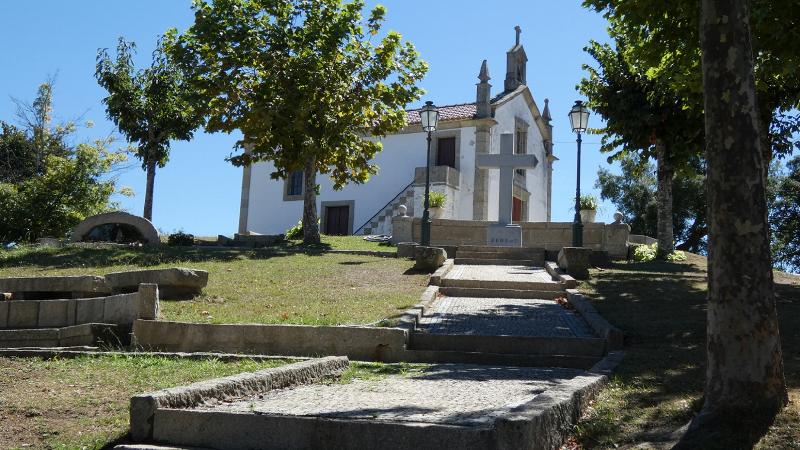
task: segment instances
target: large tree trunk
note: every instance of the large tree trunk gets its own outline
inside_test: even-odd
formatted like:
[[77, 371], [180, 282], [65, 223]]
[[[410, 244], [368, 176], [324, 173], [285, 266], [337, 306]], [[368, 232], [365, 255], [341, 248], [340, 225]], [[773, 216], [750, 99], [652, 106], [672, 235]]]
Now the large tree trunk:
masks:
[[658, 207], [657, 216], [657, 225], [658, 257], [663, 258], [674, 252], [673, 216], [672, 212], [673, 202], [672, 187], [674, 171], [667, 156], [667, 149], [662, 139], [657, 139], [655, 144], [657, 161], [657, 203]]
[[[749, 448], [768, 427], [774, 416], [787, 401], [774, 293], [767, 221], [767, 213], [763, 167], [765, 163], [757, 111], [749, 21], [749, 4], [742, 0], [702, 0], [701, 39], [703, 79], [705, 102], [705, 118], [709, 238], [709, 259], [707, 330], [707, 362], [704, 406], [677, 448], [740, 448]], [[726, 443], [729, 439], [737, 439], [735, 445]]]
[[143, 214], [145, 219], [152, 221], [153, 199], [154, 184], [157, 162], [155, 160], [146, 162], [146, 186], [144, 208], [144, 212]]
[[304, 172], [304, 203], [302, 223], [303, 227], [303, 240], [304, 244], [317, 244], [321, 243], [318, 216], [316, 206], [316, 159], [310, 156], [305, 165]]

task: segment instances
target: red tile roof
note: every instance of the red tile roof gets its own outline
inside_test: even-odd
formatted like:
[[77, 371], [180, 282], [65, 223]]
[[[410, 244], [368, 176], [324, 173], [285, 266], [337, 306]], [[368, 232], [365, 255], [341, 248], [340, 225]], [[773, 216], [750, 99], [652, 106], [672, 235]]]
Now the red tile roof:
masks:
[[[439, 118], [440, 121], [455, 120], [472, 119], [477, 112], [476, 103], [466, 103], [464, 104], [449, 105], [443, 106], [438, 106], [439, 112], [440, 113]], [[421, 108], [416, 109], [406, 110], [407, 114], [408, 124], [419, 124], [421, 120], [419, 113]]]

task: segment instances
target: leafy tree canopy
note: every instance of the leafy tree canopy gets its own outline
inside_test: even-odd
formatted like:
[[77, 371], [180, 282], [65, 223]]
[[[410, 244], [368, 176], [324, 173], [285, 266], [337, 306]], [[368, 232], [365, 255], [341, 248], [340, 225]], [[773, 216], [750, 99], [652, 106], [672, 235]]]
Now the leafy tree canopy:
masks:
[[800, 271], [800, 156], [796, 156], [786, 163], [787, 170], [784, 175], [773, 179], [774, 192], [767, 196], [772, 203], [769, 214], [772, 239], [772, 251], [775, 264], [780, 268], [796, 272]]
[[377, 169], [369, 162], [381, 148], [380, 142], [367, 138], [397, 131], [406, 124], [404, 106], [420, 98], [422, 90], [416, 85], [428, 68], [411, 43], [404, 42], [398, 33], [391, 31], [377, 39], [384, 20], [385, 8], [376, 6], [366, 19], [362, 16], [363, 0], [344, 3], [339, 0], [238, 0], [214, 1], [194, 0], [195, 22], [183, 35], [172, 29], [166, 36], [167, 48], [189, 77], [205, 109], [207, 130], [229, 132], [240, 130], [245, 137], [236, 146], [251, 151], [229, 158], [236, 165], [248, 165], [255, 161], [270, 160], [276, 165], [272, 178], [285, 178], [291, 171], [303, 169], [305, 161], [314, 160], [317, 171], [329, 174], [337, 189], [349, 182], [364, 183]]

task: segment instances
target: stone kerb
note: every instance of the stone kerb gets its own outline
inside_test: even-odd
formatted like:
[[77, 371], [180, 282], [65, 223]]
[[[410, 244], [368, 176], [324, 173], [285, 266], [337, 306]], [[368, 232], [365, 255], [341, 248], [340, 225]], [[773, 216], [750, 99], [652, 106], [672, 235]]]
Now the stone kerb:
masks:
[[109, 212], [88, 217], [81, 222], [73, 229], [70, 240], [72, 242], [82, 242], [90, 231], [99, 226], [107, 224], [124, 224], [134, 227], [141, 235], [144, 240], [146, 245], [160, 245], [160, 240], [158, 232], [150, 221], [142, 217], [123, 212]]
[[172, 388], [132, 397], [130, 403], [130, 418], [131, 438], [135, 441], [149, 440], [153, 437], [154, 415], [159, 408], [189, 408], [210, 400], [222, 400], [256, 395], [270, 390], [286, 388], [294, 385], [314, 383], [325, 377], [341, 375], [349, 366], [347, 357], [328, 357], [300, 362], [281, 367], [268, 369], [251, 373], [246, 373], [195, 383], [187, 386]]
[[12, 299], [18, 300], [30, 298], [39, 299], [43, 296], [47, 296], [51, 298], [76, 298], [95, 297], [107, 295], [111, 292], [106, 283], [104, 278], [100, 276], [46, 276], [44, 277], [22, 277], [0, 278], [0, 292], [12, 294]]
[[607, 344], [608, 350], [622, 350], [624, 343], [624, 333], [620, 330], [612, 325], [604, 318], [599, 313], [584, 297], [577, 289], [566, 289], [567, 300], [581, 315], [584, 319], [597, 334], [599, 336], [605, 339]]

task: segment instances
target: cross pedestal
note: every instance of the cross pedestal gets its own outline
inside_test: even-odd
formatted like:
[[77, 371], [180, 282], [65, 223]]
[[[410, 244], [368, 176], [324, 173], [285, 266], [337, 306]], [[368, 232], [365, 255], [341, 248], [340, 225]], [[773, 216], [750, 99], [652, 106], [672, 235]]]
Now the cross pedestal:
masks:
[[514, 134], [501, 134], [500, 149], [500, 154], [478, 154], [476, 160], [476, 165], [483, 169], [500, 169], [499, 188], [498, 222], [489, 226], [487, 232], [487, 245], [494, 246], [517, 247], [522, 246], [522, 240], [521, 227], [512, 223], [514, 169], [527, 169], [534, 168], [539, 164], [535, 155], [523, 154], [514, 154]]

